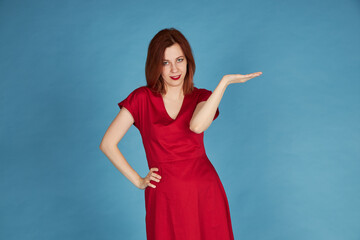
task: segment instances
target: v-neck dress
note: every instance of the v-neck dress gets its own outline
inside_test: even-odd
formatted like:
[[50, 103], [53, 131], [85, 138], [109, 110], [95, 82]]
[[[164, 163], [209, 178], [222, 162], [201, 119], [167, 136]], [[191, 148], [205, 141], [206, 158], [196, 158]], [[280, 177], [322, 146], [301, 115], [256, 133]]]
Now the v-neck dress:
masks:
[[[146, 86], [141, 86], [133, 91], [122, 101], [117, 104], [120, 108], [125, 107], [132, 115], [134, 119], [133, 125], [140, 131], [149, 169], [156, 167], [160, 171], [154, 171], [162, 177], [159, 183], [151, 180], [152, 184], [156, 185], [156, 188], [146, 187], [144, 191], [146, 215], [145, 219], [147, 240], [234, 240], [228, 200], [224, 188], [216, 171], [206, 154], [203, 141], [204, 133], [198, 134], [190, 130], [189, 125], [192, 116], [197, 104], [202, 101], [206, 101], [213, 92], [209, 90], [195, 87], [193, 92], [184, 96], [180, 111], [175, 119], [171, 118], [167, 112], [161, 95], [153, 92]], [[219, 107], [213, 119], [217, 118], [219, 114]]]

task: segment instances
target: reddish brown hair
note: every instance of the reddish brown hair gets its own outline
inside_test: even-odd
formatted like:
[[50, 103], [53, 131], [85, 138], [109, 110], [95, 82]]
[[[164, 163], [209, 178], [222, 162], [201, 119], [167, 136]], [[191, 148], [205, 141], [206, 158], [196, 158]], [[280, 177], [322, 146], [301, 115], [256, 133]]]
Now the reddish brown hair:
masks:
[[187, 71], [186, 75], [184, 79], [183, 88], [184, 95], [192, 92], [194, 88], [193, 80], [193, 76], [195, 72], [195, 63], [194, 59], [190, 45], [187, 40], [181, 32], [174, 28], [165, 28], [167, 29], [160, 30], [153, 38], [149, 44], [146, 63], [145, 67], [145, 71], [147, 86], [155, 92], [161, 94], [165, 94], [165, 84], [163, 79], [161, 75], [163, 66], [162, 64], [164, 55], [165, 49], [171, 46], [176, 43], [178, 43], [182, 49], [187, 61]]

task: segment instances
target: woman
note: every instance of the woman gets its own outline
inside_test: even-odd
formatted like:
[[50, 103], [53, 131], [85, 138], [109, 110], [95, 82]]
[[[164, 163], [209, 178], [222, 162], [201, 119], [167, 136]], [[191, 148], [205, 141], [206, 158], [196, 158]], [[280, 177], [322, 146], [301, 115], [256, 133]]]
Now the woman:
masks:
[[[193, 77], [195, 70], [195, 64], [190, 45], [184, 36], [177, 29], [172, 28], [159, 31], [150, 42], [145, 69], [147, 85], [137, 88], [118, 104], [121, 110], [106, 132], [101, 143], [100, 148], [115, 166], [123, 174], [138, 188], [144, 189], [146, 214], [146, 232], [148, 240], [227, 240], [234, 239], [227, 196], [217, 173], [206, 154], [203, 143], [203, 133], [219, 115], [219, 104], [227, 86], [232, 83], [242, 83], [263, 73], [259, 72], [245, 75], [237, 74], [225, 75], [213, 92], [202, 88], [196, 88], [193, 83]], [[143, 178], [130, 166], [117, 147], [119, 142], [133, 123], [137, 127], [141, 134], [149, 168], [149, 173]]]

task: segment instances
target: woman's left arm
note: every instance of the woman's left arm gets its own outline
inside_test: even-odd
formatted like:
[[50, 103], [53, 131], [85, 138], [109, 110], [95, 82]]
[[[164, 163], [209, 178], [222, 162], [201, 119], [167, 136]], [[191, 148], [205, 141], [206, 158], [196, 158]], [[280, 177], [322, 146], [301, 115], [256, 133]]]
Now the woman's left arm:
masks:
[[211, 124], [213, 120], [218, 107], [228, 84], [227, 85], [226, 79], [222, 78], [218, 85], [206, 101], [199, 102], [196, 107], [192, 116], [190, 123], [190, 130], [194, 132], [199, 134], [206, 130]]
[[197, 104], [190, 122], [190, 130], [194, 132], [199, 134], [205, 131], [211, 124], [213, 120], [216, 113], [218, 107], [225, 91], [228, 85], [232, 83], [243, 83], [255, 77], [260, 76], [263, 72], [258, 72], [244, 75], [238, 74], [231, 74], [223, 76], [221, 80], [218, 85], [206, 101], [203, 101]]

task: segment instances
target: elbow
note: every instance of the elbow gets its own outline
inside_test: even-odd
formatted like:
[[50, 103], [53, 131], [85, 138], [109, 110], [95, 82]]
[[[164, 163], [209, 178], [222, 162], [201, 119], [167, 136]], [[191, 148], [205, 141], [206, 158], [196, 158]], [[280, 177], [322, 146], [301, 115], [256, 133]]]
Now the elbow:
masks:
[[195, 133], [200, 134], [205, 130], [202, 129], [198, 126], [196, 126], [190, 125], [190, 130]]
[[106, 151], [104, 150], [109, 148], [107, 147], [110, 145], [103, 143], [105, 142], [101, 142], [99, 147], [102, 152]]
[[106, 141], [103, 141], [101, 142], [99, 147], [101, 151], [105, 153], [105, 151], [111, 150], [117, 147], [117, 143], [110, 142]]
[[99, 147], [102, 152], [104, 151], [104, 149], [103, 151], [104, 147], [102, 143], [101, 143]]

